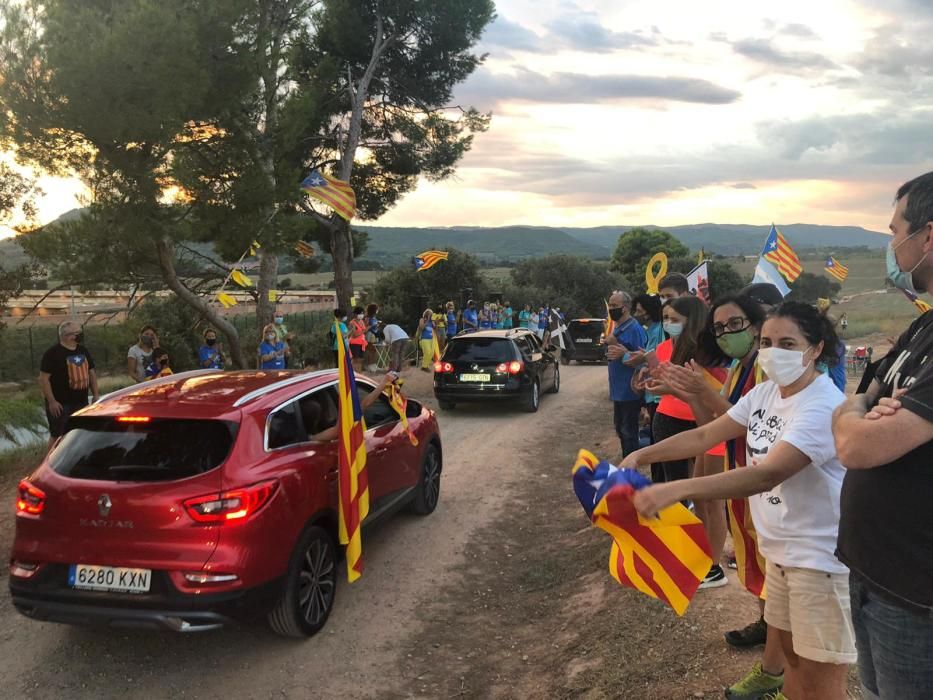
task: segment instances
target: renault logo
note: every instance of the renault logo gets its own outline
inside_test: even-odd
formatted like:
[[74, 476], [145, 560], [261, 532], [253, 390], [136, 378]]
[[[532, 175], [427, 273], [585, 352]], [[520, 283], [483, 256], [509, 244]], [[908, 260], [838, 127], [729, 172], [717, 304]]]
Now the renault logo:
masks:
[[107, 494], [102, 494], [99, 498], [97, 502], [99, 512], [102, 517], [107, 517], [109, 514], [112, 506], [112, 502], [110, 498]]

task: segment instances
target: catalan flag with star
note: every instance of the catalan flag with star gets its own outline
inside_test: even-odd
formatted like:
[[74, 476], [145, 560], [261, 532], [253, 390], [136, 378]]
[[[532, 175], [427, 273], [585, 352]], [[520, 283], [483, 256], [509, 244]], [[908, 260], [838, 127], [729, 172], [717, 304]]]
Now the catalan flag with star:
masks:
[[448, 260], [449, 254], [447, 251], [430, 250], [421, 253], [414, 257], [414, 262], [417, 272], [424, 271], [431, 268], [439, 262]]
[[307, 176], [301, 184], [301, 188], [312, 197], [325, 204], [341, 217], [348, 221], [352, 219], [356, 211], [356, 196], [348, 182], [328, 176], [315, 169]]
[[825, 264], [825, 271], [830, 275], [837, 279], [840, 283], [845, 281], [849, 273], [849, 269], [834, 258], [834, 257], [829, 256]]
[[366, 461], [365, 428], [361, 405], [347, 346], [340, 329], [340, 324], [335, 324], [339, 379], [338, 386], [339, 401], [338, 422], [339, 435], [338, 442], [338, 489], [339, 497], [338, 520], [339, 542], [346, 546], [346, 557], [348, 580], [352, 583], [362, 575], [363, 567], [362, 554], [361, 525], [369, 511], [369, 497]]
[[803, 271], [799, 258], [779, 230], [772, 224], [771, 228], [761, 256], [775, 265], [782, 276], [789, 282], [794, 282]]
[[613, 539], [609, 560], [610, 574], [620, 583], [666, 603], [679, 615], [683, 615], [712, 563], [711, 550], [701, 521], [680, 503], [665, 508], [656, 519], [646, 520], [634, 509], [633, 494], [651, 481], [635, 470], [618, 468], [597, 458], [586, 450], [581, 450], [573, 469], [573, 488], [580, 502], [594, 526], [607, 532]]

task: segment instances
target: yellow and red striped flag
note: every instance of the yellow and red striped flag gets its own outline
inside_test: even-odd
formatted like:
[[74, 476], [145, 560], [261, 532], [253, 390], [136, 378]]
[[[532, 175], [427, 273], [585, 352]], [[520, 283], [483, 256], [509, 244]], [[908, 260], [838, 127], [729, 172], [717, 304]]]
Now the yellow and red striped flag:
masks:
[[613, 540], [609, 561], [610, 574], [621, 584], [635, 589], [668, 604], [678, 615], [682, 615], [712, 565], [711, 551], [702, 522], [680, 503], [665, 508], [656, 519], [647, 520], [639, 515], [633, 506], [633, 494], [651, 482], [635, 470], [618, 468], [604, 461], [600, 462], [589, 451], [581, 450], [573, 469], [573, 486], [575, 493], [593, 525], [607, 532]]
[[388, 384], [384, 392], [388, 399], [390, 404], [398, 415], [403, 428], [406, 432], [412, 445], [416, 446], [420, 443], [411, 429], [407, 416], [407, 398], [401, 391], [399, 384], [400, 380], [397, 380]]
[[614, 323], [610, 315], [610, 311], [608, 301], [605, 301], [606, 313], [606, 318], [604, 324], [604, 342], [608, 341], [613, 332], [614, 328]]
[[415, 266], [418, 272], [426, 270], [434, 266], [439, 262], [448, 260], [449, 253], [446, 251], [430, 250], [421, 253], [414, 258]]
[[803, 271], [798, 257], [781, 233], [772, 224], [767, 241], [762, 252], [764, 258], [775, 265], [782, 276], [789, 282], [794, 282]]
[[354, 374], [347, 347], [338, 323], [334, 323], [338, 356], [338, 373], [339, 415], [338, 419], [339, 439], [338, 445], [339, 541], [346, 546], [346, 555], [348, 579], [351, 583], [360, 577], [363, 569], [361, 531], [361, 525], [369, 511], [369, 496], [366, 463], [365, 426]]
[[355, 194], [349, 183], [326, 175], [315, 169], [308, 176], [301, 184], [301, 188], [312, 197], [322, 202], [333, 209], [337, 214], [348, 221], [352, 220], [356, 210], [356, 199]]
[[831, 255], [827, 260], [824, 268], [826, 272], [837, 279], [840, 283], [845, 281], [849, 273], [849, 269], [834, 258]]
[[294, 249], [301, 257], [308, 258], [314, 257], [315, 253], [313, 246], [306, 242], [302, 240], [295, 243]]

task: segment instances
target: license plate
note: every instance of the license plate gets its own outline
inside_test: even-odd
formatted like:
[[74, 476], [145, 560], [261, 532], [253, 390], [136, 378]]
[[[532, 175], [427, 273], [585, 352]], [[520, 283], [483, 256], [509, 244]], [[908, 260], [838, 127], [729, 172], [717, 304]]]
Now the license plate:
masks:
[[491, 378], [491, 374], [460, 374], [460, 380], [466, 382], [489, 382]]
[[573, 341], [574, 342], [578, 344], [592, 344], [594, 339], [590, 338], [580, 338]]
[[79, 564], [70, 566], [68, 582], [71, 587], [78, 589], [128, 593], [144, 593], [149, 591], [151, 583], [152, 574], [151, 570], [143, 569]]

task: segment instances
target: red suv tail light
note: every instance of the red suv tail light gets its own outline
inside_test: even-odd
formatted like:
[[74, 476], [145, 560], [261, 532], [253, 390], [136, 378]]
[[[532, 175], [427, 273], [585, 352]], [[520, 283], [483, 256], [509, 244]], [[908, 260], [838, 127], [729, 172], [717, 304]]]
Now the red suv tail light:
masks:
[[262, 508], [271, 498], [277, 487], [277, 481], [271, 480], [240, 489], [188, 499], [183, 504], [190, 517], [197, 522], [214, 524], [229, 522], [243, 522]]
[[508, 372], [513, 375], [518, 374], [523, 371], [524, 366], [522, 361], [511, 361], [508, 366]]
[[448, 362], [434, 362], [434, 373], [453, 373], [453, 365]]
[[31, 484], [28, 480], [22, 479], [18, 486], [18, 495], [16, 503], [16, 511], [17, 515], [26, 516], [38, 516], [43, 512], [46, 502], [46, 494], [40, 489]]

